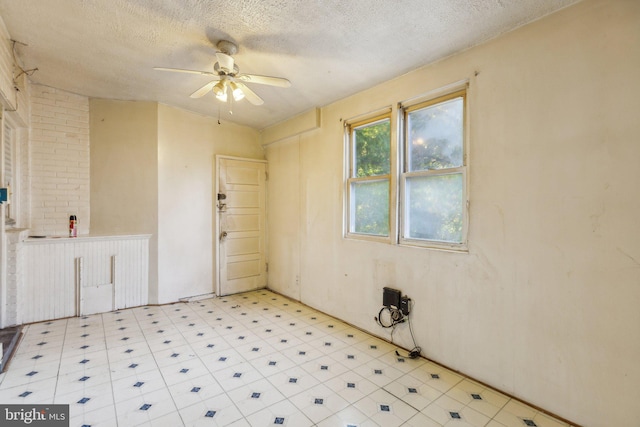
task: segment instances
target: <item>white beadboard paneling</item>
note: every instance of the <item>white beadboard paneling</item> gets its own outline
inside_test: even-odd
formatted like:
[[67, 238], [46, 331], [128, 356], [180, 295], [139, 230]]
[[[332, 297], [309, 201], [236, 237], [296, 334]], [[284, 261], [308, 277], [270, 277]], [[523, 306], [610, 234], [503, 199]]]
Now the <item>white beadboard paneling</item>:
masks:
[[119, 242], [118, 253], [115, 260], [114, 278], [115, 292], [115, 309], [144, 305], [148, 304], [148, 241], [138, 241], [136, 245], [133, 241], [126, 244], [122, 241]]
[[24, 278], [23, 272], [24, 268], [22, 247], [18, 244], [28, 236], [28, 230], [24, 229], [8, 229], [6, 232], [7, 254], [6, 300], [3, 327], [15, 325], [19, 323], [17, 316], [18, 298], [18, 290], [22, 289], [22, 282]]
[[136, 236], [84, 237], [77, 238], [43, 239], [33, 239], [22, 242], [22, 257], [24, 277], [24, 286], [18, 292], [18, 323], [26, 323], [100, 312], [129, 307], [144, 305], [148, 303], [148, 235]]
[[75, 267], [73, 253], [73, 243], [62, 239], [59, 243], [51, 244], [25, 245], [23, 249], [23, 262], [25, 263], [23, 288], [18, 291], [18, 318], [20, 323], [27, 323], [58, 318], [75, 316]]

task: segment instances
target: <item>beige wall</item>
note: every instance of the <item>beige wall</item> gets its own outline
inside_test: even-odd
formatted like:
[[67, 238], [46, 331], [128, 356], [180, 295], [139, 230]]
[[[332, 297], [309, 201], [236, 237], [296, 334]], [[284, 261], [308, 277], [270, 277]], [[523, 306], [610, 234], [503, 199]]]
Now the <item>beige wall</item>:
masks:
[[137, 102], [90, 99], [90, 148], [91, 156], [90, 179], [91, 234], [98, 235], [121, 234], [152, 234], [149, 252], [149, 301], [153, 303], [158, 301], [158, 150], [158, 104], [151, 102]]
[[215, 225], [214, 194], [215, 165], [214, 160], [216, 154], [261, 159], [265, 157], [259, 143], [258, 132], [249, 128], [227, 123], [218, 124], [217, 120], [163, 105], [158, 106], [158, 132], [159, 234], [159, 302], [170, 302], [185, 297], [215, 292], [216, 281], [214, 273], [215, 261], [215, 243], [213, 239]]
[[152, 234], [150, 245], [150, 286], [149, 301], [153, 303], [169, 303], [184, 298], [210, 293], [215, 290], [213, 225], [214, 159], [216, 154], [253, 158], [264, 158], [257, 131], [228, 123], [217, 124], [217, 120], [152, 102], [95, 100], [91, 101], [91, 234]]
[[[568, 419], [587, 426], [639, 425], [640, 413], [627, 411], [640, 399], [640, 309], [640, 221], [640, 201], [635, 197], [639, 180], [640, 86], [640, 2], [595, 0], [583, 2], [475, 48], [323, 108], [321, 129], [267, 146], [269, 166], [270, 287], [381, 336], [390, 337], [372, 320], [380, 308], [383, 286], [395, 286], [415, 300], [413, 322], [416, 339], [424, 355]], [[463, 79], [469, 79], [470, 159], [470, 214], [469, 253], [454, 253], [343, 239], [343, 149], [342, 120], [405, 100]], [[408, 348], [413, 346], [405, 324], [394, 333], [395, 341]]]
[[300, 202], [301, 198], [300, 181], [302, 175], [299, 168], [300, 152], [300, 137], [297, 136], [268, 146], [267, 153], [269, 172], [267, 205], [269, 270], [268, 275], [269, 288], [297, 300], [302, 300], [300, 293], [300, 255], [301, 225], [304, 221], [300, 214]]

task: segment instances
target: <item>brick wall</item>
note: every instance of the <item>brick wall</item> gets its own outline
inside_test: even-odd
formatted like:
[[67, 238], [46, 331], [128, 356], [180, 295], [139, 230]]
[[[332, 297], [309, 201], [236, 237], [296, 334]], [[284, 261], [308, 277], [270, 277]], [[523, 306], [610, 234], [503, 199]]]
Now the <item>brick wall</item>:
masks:
[[31, 234], [54, 235], [67, 235], [69, 215], [78, 215], [79, 234], [87, 234], [89, 230], [90, 173], [89, 168], [89, 101], [87, 97], [77, 95], [43, 85], [32, 85], [30, 93], [31, 108], [30, 165], [31, 197]]

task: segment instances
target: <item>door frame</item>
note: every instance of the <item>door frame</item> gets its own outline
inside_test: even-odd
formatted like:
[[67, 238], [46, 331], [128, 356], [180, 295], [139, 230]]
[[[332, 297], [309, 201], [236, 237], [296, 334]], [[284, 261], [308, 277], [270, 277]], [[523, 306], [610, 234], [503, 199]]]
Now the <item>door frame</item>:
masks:
[[[220, 267], [220, 238], [221, 230], [220, 228], [219, 201], [217, 197], [220, 191], [219, 187], [220, 169], [220, 160], [230, 160], [251, 162], [258, 163], [264, 163], [268, 176], [267, 160], [217, 154], [215, 156], [214, 192], [213, 197], [213, 212], [215, 224], [215, 234], [212, 236], [215, 242], [215, 269], [214, 273], [215, 283], [214, 292], [216, 296], [220, 296], [221, 292]], [[268, 265], [269, 260], [268, 255], [268, 222], [267, 218], [268, 206], [268, 190], [265, 182], [265, 254], [265, 259]], [[267, 272], [267, 284], [268, 282], [268, 270]]]

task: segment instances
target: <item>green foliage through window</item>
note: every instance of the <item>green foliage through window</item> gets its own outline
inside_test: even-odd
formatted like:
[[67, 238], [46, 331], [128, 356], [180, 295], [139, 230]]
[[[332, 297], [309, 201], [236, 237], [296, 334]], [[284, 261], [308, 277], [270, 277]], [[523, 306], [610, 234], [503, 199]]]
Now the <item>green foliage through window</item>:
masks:
[[352, 159], [352, 164], [350, 182], [350, 220], [349, 231], [353, 233], [377, 236], [389, 236], [389, 183], [391, 166], [390, 155], [390, 118], [384, 118], [353, 127], [350, 134], [350, 143]]
[[354, 130], [353, 135], [355, 150], [355, 176], [360, 177], [386, 175], [390, 173], [390, 121], [386, 118], [385, 120], [359, 127]]

